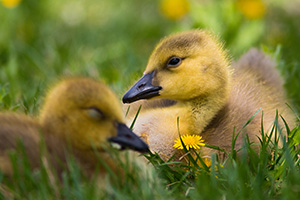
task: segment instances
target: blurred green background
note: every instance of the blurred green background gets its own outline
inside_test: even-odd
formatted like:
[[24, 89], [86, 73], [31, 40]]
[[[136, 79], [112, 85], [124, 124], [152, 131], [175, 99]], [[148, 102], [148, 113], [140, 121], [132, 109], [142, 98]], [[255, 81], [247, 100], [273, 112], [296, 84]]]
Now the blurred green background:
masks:
[[197, 28], [204, 28], [212, 30], [221, 38], [233, 59], [237, 59], [251, 47], [261, 48], [276, 59], [279, 69], [285, 80], [285, 85], [293, 106], [299, 110], [300, 102], [300, 68], [299, 64], [300, 46], [300, 1], [296, 0], [145, 0], [62, 0], [45, 0], [41, 1], [31, 0], [0, 0], [0, 110], [18, 110], [25, 113], [36, 114], [47, 86], [61, 77], [68, 75], [86, 75], [104, 80], [108, 84], [117, 92], [120, 97], [131, 84], [140, 77], [149, 56], [156, 43], [163, 37], [171, 33]]

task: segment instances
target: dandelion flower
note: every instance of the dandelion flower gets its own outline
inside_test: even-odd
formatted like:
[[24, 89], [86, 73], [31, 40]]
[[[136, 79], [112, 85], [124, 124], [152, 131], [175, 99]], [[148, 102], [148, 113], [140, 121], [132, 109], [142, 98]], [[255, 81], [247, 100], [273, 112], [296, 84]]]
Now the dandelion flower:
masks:
[[21, 1], [22, 0], [2, 0], [2, 4], [6, 7], [9, 8], [13, 8], [19, 5]]
[[180, 19], [182, 17], [186, 14], [189, 10], [190, 5], [188, 0], [161, 0], [160, 6], [161, 8], [162, 13], [168, 18], [174, 20]]
[[262, 18], [265, 14], [266, 10], [266, 7], [262, 0], [237, 0], [237, 7], [240, 12], [247, 18], [251, 20], [258, 19]]
[[[189, 148], [200, 149], [200, 146], [204, 146], [206, 144], [202, 143], [205, 141], [203, 139], [202, 141], [202, 136], [194, 135], [183, 135], [185, 136], [181, 136], [181, 138], [183, 142], [187, 149], [187, 150], [191, 149]], [[174, 143], [173, 147], [179, 149], [183, 149], [183, 146], [179, 137], [175, 140], [175, 145]]]
[[203, 160], [207, 167], [210, 167], [212, 162], [210, 159], [206, 158], [203, 159]]

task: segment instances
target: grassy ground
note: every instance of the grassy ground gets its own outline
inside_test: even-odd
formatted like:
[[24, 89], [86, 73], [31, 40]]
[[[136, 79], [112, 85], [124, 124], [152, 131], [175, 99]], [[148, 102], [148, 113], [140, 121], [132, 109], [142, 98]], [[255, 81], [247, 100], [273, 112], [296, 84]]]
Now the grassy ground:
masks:
[[[0, 111], [9, 110], [26, 113], [33, 116], [38, 115], [38, 110], [48, 86], [63, 76], [74, 75], [86, 75], [103, 80], [115, 90], [120, 97], [125, 91], [141, 74], [151, 51], [160, 38], [171, 33], [196, 28], [212, 29], [223, 41], [235, 60], [251, 47], [261, 48], [276, 59], [279, 69], [285, 80], [285, 86], [293, 108], [298, 112], [300, 104], [300, 70], [299, 66], [300, 38], [300, 24], [296, 1], [285, 1], [281, 0], [265, 1], [263, 13], [259, 14], [260, 7], [249, 9], [253, 13], [246, 13], [236, 1], [226, 0], [221, 2], [217, 0], [207, 1], [189, 0], [190, 8], [182, 18], [170, 17], [166, 11], [162, 12], [160, 6], [163, 1], [147, 0], [143, 1], [133, 0], [122, 1], [112, 0], [103, 1], [87, 0], [68, 0], [64, 1], [52, 0], [37, 1], [33, 0], [24, 0], [16, 7], [11, 9], [0, 4]], [[146, 176], [139, 172], [138, 166], [130, 166], [135, 173], [129, 170], [125, 177], [125, 182], [115, 183], [107, 179], [103, 180], [111, 186], [106, 190], [99, 190], [98, 185], [83, 176], [75, 163], [70, 162], [72, 171], [64, 175], [64, 185], [58, 188], [45, 169], [34, 173], [28, 167], [20, 174], [9, 180], [0, 174], [0, 199], [9, 196], [18, 199], [90, 199], [94, 198], [121, 199], [178, 199], [182, 198], [199, 199], [297, 199], [300, 195], [299, 148], [298, 126], [293, 130], [287, 129], [289, 133], [282, 148], [274, 141], [269, 141], [267, 137], [262, 140], [259, 154], [253, 153], [252, 146], [245, 137], [245, 146], [240, 150], [244, 156], [237, 158], [235, 149], [228, 153], [228, 159], [222, 162], [215, 156], [210, 167], [204, 166], [197, 161], [188, 166], [180, 166], [180, 164], [167, 165], [155, 155], [147, 155], [156, 170]], [[278, 116], [274, 116], [274, 133], [279, 139], [281, 130], [277, 128], [277, 121], [282, 119]], [[21, 164], [25, 166], [27, 161], [12, 155], [12, 160], [16, 165]], [[174, 12], [178, 7], [167, 4], [169, 9]], [[121, 163], [127, 166], [132, 163]]]

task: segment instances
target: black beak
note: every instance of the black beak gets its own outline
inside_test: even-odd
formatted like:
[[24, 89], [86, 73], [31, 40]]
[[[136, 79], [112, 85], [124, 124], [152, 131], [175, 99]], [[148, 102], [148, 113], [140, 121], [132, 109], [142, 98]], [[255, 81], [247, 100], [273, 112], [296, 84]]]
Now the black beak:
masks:
[[161, 86], [154, 86], [152, 85], [152, 81], [154, 74], [154, 70], [153, 72], [146, 74], [136, 83], [134, 85], [131, 89], [126, 92], [122, 99], [123, 103], [131, 103], [141, 99], [148, 99], [157, 96], [159, 96], [159, 90], [163, 89], [162, 88]]
[[111, 142], [121, 145], [122, 150], [127, 148], [132, 149], [138, 151], [142, 153], [150, 151], [149, 150], [148, 145], [143, 141], [128, 128], [125, 124], [119, 123], [118, 122], [117, 129], [117, 135], [116, 137], [112, 137], [108, 139]]

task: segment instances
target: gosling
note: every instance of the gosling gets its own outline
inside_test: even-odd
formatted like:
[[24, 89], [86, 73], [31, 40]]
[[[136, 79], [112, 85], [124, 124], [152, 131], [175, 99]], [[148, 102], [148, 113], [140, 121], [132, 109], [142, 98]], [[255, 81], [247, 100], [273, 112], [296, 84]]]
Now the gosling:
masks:
[[[236, 63], [231, 65], [229, 57], [222, 44], [209, 32], [201, 30], [193, 30], [172, 35], [161, 40], [152, 53], [150, 57], [142, 78], [134, 84], [123, 97], [123, 103], [131, 103], [127, 123], [131, 123], [138, 107], [142, 104], [142, 109], [135, 123], [133, 131], [144, 139], [148, 144], [151, 150], [157, 153], [166, 160], [175, 154], [175, 159], [179, 159], [183, 152], [174, 148], [174, 140], [179, 137], [177, 120], [179, 116], [179, 130], [181, 135], [201, 135], [205, 144], [214, 145], [229, 151], [232, 144], [232, 137], [234, 129], [238, 132], [260, 108], [263, 113], [263, 124], [267, 131], [272, 126], [277, 110], [292, 127], [295, 120], [294, 116], [286, 105], [287, 101], [280, 76], [274, 67], [275, 63], [268, 57], [258, 50], [252, 49]], [[257, 136], [260, 136], [262, 114], [258, 113], [254, 118], [243, 130], [236, 143], [235, 148], [240, 149], [244, 141], [243, 136], [247, 133], [252, 142], [259, 143]], [[202, 146], [200, 152], [203, 157], [208, 157], [216, 151]]]
[[[58, 83], [54, 88], [50, 90], [40, 111], [39, 117], [37, 120], [25, 115], [13, 113], [4, 113], [0, 114], [0, 169], [4, 175], [12, 175], [13, 171], [9, 156], [10, 152], [16, 150], [21, 141], [30, 164], [33, 170], [40, 168], [42, 164], [51, 166], [60, 175], [67, 167], [67, 161], [72, 155], [87, 176], [92, 176], [95, 172], [97, 168], [100, 176], [106, 173], [105, 167], [99, 167], [99, 156], [114, 171], [116, 168], [115, 164], [106, 150], [111, 143], [117, 144], [122, 149], [130, 149], [142, 152], [148, 152], [148, 146], [126, 126], [122, 112], [121, 105], [113, 92], [101, 82], [86, 78], [68, 78]], [[40, 144], [43, 139], [46, 149], [46, 153], [40, 149]]]

